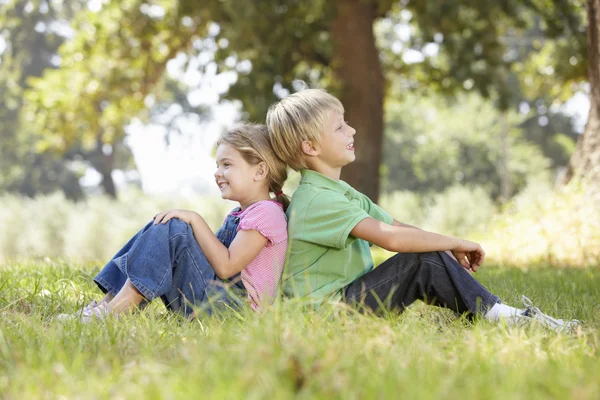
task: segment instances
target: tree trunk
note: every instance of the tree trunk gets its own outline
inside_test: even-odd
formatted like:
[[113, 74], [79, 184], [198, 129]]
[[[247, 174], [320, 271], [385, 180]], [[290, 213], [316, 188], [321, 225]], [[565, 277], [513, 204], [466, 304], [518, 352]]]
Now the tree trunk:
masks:
[[[114, 181], [112, 177], [112, 168], [106, 169], [100, 172], [102, 176], [101, 184], [104, 190], [105, 194], [114, 199], [118, 198], [117, 197], [116, 187]], [[112, 155], [105, 156], [104, 155], [105, 159], [110, 158], [112, 159]]]
[[507, 111], [503, 110], [500, 117], [501, 141], [500, 171], [501, 187], [501, 200], [503, 203], [508, 202], [512, 195], [512, 187], [511, 172], [509, 168], [510, 158], [509, 129]]
[[590, 112], [584, 133], [579, 137], [575, 151], [570, 160], [566, 174], [566, 183], [572, 178], [587, 180], [592, 185], [591, 190], [596, 193], [600, 193], [600, 39], [599, 35], [600, 25], [600, 0], [586, 0], [588, 26], [587, 27], [589, 70], [590, 94]]
[[368, 196], [374, 201], [378, 201], [380, 176], [379, 172], [382, 156], [384, 80], [378, 50], [375, 44], [373, 25], [377, 11], [372, 2], [363, 0], [336, 0], [336, 15], [332, 27], [332, 35], [333, 51], [332, 64], [339, 87], [340, 99], [345, 107], [346, 119], [356, 130], [354, 141], [356, 152], [356, 160], [342, 170], [342, 178], [355, 188]]
[[96, 145], [95, 154], [90, 159], [94, 168], [98, 170], [102, 177], [101, 185], [106, 195], [114, 199], [117, 199], [117, 193], [113, 178], [112, 177], [112, 172], [114, 168], [114, 147], [109, 154], [105, 154], [103, 149], [104, 145], [101, 135], [98, 135]]

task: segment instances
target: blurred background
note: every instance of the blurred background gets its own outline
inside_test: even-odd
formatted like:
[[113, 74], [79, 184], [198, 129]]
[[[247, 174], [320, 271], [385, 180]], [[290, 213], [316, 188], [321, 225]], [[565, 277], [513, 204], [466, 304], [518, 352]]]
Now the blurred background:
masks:
[[[78, 260], [108, 259], [151, 215], [168, 208], [191, 208], [202, 214], [215, 230], [233, 204], [220, 199], [214, 181], [214, 143], [220, 134], [241, 121], [264, 122], [267, 106], [304, 86], [325, 88], [343, 101], [348, 122], [356, 129], [357, 161], [346, 168], [341, 177], [389, 210], [396, 219], [434, 231], [481, 241], [491, 262], [504, 266], [588, 267], [600, 265], [600, 59], [600, 0], [446, 0], [442, 2], [373, 0], [152, 0], [50, 0], [46, 1], [0, 0], [0, 260], [63, 258]], [[292, 174], [285, 191], [291, 195], [299, 176]]]

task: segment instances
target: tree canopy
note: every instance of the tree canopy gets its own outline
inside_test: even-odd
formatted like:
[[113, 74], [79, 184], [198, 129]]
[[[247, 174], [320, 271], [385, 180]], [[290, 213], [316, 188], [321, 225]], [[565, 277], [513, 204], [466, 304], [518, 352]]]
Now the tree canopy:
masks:
[[[453, 94], [459, 91], [477, 91], [503, 111], [515, 110], [522, 102], [563, 100], [587, 79], [586, 68], [587, 63], [584, 0], [512, 0], [494, 1], [452, 0], [441, 2], [374, 0], [270, 0], [257, 2], [252, 0], [162, 1], [125, 0], [96, 3], [75, 13], [70, 23], [74, 34], [59, 48], [60, 68], [46, 69], [41, 78], [30, 78], [24, 119], [44, 137], [42, 148], [64, 151], [74, 145], [91, 149], [122, 142], [125, 126], [134, 118], [148, 119], [153, 105], [173, 95], [166, 72], [169, 61], [177, 57], [185, 60], [184, 68], [215, 69], [220, 73], [235, 73], [235, 81], [222, 98], [240, 101], [245, 119], [262, 122], [268, 105], [295, 89], [293, 81], [301, 78], [309, 85], [324, 87], [340, 97], [346, 108], [349, 120], [357, 129], [357, 161], [347, 168], [343, 178], [376, 200], [379, 193], [380, 169], [383, 154], [384, 102], [391, 104], [406, 93], [433, 93]], [[389, 91], [392, 83], [401, 89]]]

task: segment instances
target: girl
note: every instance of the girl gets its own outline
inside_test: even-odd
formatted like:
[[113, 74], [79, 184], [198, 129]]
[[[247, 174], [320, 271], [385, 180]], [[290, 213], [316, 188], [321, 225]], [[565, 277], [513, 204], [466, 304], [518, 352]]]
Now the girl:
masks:
[[[266, 127], [262, 125], [244, 125], [225, 134], [217, 143], [215, 179], [223, 198], [239, 202], [239, 206], [226, 217], [223, 226], [214, 235], [201, 215], [192, 211], [175, 209], [156, 214], [151, 222], [136, 234], [95, 277], [94, 281], [106, 295], [99, 303], [94, 301], [71, 317], [80, 318], [85, 322], [102, 317], [110, 313], [117, 314], [136, 308], [159, 296], [168, 309], [190, 316], [194, 306], [201, 306], [209, 313], [214, 310], [215, 305], [238, 306], [240, 301], [236, 294], [243, 293], [253, 310], [257, 310], [274, 299], [282, 272], [287, 245], [286, 218], [284, 211], [290, 200], [282, 193], [282, 186], [287, 177], [286, 165], [272, 152]], [[269, 192], [275, 193], [275, 199], [271, 199]]]

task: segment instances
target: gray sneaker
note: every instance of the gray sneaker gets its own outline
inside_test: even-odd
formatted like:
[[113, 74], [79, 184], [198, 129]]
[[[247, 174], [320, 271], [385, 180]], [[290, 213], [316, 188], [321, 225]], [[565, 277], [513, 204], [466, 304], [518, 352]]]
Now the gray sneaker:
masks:
[[557, 319], [543, 313], [536, 307], [535, 307], [530, 299], [523, 295], [522, 297], [522, 301], [526, 308], [521, 314], [521, 316], [531, 318], [546, 328], [557, 332], [568, 333], [572, 333], [576, 331], [577, 327], [581, 325], [581, 322], [577, 320], [567, 320]]
[[103, 302], [99, 303], [94, 300], [91, 301], [91, 302], [82, 309], [74, 313], [68, 314], [67, 313], [59, 314], [55, 317], [55, 320], [65, 321], [68, 320], [72, 320], [80, 318], [85, 314], [88, 313], [94, 308], [103, 303]]

